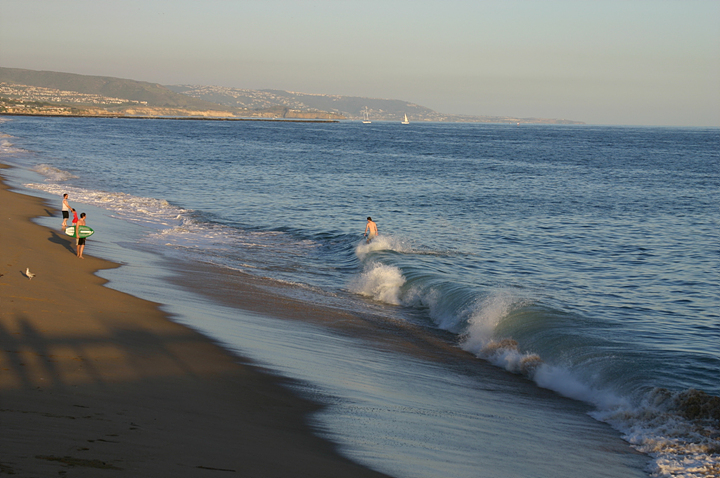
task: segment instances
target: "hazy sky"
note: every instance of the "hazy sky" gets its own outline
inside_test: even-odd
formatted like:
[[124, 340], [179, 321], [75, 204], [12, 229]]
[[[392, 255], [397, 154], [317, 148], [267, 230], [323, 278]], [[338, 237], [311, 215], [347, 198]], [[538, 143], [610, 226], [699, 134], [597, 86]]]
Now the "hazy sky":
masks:
[[293, 0], [161, 0], [0, 0], [0, 66], [128, 78], [166, 84], [202, 84], [256, 89], [271, 88], [303, 92], [399, 99], [413, 102], [444, 113], [573, 119], [595, 124], [720, 126], [720, 0], [570, 0], [566, 1], [462, 0], [335, 0], [315, 1]]

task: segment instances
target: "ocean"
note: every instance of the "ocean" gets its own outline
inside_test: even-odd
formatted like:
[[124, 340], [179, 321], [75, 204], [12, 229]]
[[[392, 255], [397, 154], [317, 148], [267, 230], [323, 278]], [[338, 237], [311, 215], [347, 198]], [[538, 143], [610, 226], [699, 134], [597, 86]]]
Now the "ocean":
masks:
[[[99, 272], [112, 287], [161, 304], [172, 318], [210, 336], [229, 349], [286, 378], [289, 388], [326, 406], [310, 418], [318, 433], [336, 443], [343, 455], [396, 477], [720, 477], [720, 129], [685, 128], [362, 122], [222, 121], [7, 117], [0, 120], [0, 161], [17, 167], [4, 172], [13, 188], [60, 204], [63, 192], [96, 231], [84, 251], [124, 264], [121, 268]], [[368, 244], [363, 236], [368, 215], [377, 223], [380, 235]], [[37, 222], [59, 229], [60, 217], [42, 217]]]

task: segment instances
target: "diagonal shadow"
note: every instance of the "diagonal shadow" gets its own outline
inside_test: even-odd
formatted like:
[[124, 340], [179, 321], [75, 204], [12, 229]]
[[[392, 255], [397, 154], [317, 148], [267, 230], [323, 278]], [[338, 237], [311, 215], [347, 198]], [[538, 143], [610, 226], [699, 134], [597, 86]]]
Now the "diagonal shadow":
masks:
[[185, 352], [193, 349], [193, 344], [204, 340], [192, 333], [174, 332], [165, 333], [136, 329], [116, 329], [97, 334], [68, 335], [59, 333], [51, 334], [44, 333], [42, 329], [35, 326], [29, 317], [19, 314], [14, 318], [18, 329], [8, 330], [6, 321], [0, 320], [0, 364], [5, 380], [0, 379], [0, 393], [3, 387], [20, 388], [27, 390], [35, 389], [40, 386], [63, 390], [76, 384], [80, 381], [102, 387], [121, 381], [138, 381], [154, 377], [199, 377], [191, 365], [191, 356]]
[[[20, 321], [21, 336], [24, 338], [22, 346], [26, 354], [32, 354], [34, 363], [30, 367], [37, 368], [41, 375], [46, 375], [49, 380], [59, 388], [64, 389], [63, 383], [55, 379], [55, 377], [60, 377], [61, 374], [52, 358], [51, 352], [48, 348], [48, 343], [37, 330], [30, 325], [29, 321], [25, 320]], [[31, 382], [30, 377], [27, 376], [29, 370], [25, 363], [23, 366], [23, 383], [27, 383]], [[45, 381], [47, 377], [39, 377], [41, 381]]]
[[23, 388], [28, 389], [33, 386], [26, 372], [25, 364], [20, 355], [20, 349], [19, 344], [14, 334], [4, 328], [2, 322], [0, 322], [0, 346], [1, 344], [0, 354], [4, 355], [0, 360], [3, 365], [3, 374], [12, 373], [18, 378]]
[[[48, 239], [49, 242], [60, 245], [64, 247], [71, 252], [76, 253], [71, 244], [74, 242], [70, 236], [59, 236], [55, 231], [50, 231], [50, 236]], [[65, 239], [69, 237], [71, 239]]]

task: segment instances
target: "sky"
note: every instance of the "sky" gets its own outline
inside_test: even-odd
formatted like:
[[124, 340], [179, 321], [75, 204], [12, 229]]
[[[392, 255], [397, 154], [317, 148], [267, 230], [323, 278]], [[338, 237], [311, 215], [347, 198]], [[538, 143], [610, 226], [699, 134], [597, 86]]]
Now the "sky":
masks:
[[720, 0], [313, 0], [0, 0], [0, 66], [126, 78], [163, 84], [199, 84], [254, 89], [279, 89], [307, 93], [397, 99], [423, 105], [441, 113], [567, 119], [594, 124], [720, 127]]

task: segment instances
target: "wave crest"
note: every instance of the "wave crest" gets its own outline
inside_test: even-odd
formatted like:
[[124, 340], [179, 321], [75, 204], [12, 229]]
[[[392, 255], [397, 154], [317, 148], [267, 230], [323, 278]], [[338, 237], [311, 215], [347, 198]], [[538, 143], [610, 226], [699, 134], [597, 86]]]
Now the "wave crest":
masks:
[[400, 296], [402, 287], [406, 281], [399, 268], [379, 263], [372, 263], [367, 266], [365, 270], [361, 275], [351, 282], [349, 289], [353, 292], [373, 298], [375, 300], [394, 305], [400, 305], [401, 301]]
[[12, 142], [5, 138], [12, 138], [12, 136], [2, 133], [0, 133], [0, 138], [4, 138], [0, 141], [0, 154], [5, 154], [10, 155], [24, 151], [16, 147]]
[[119, 192], [107, 192], [59, 185], [54, 183], [43, 184], [32, 183], [24, 185], [29, 188], [39, 190], [59, 196], [66, 192], [70, 195], [71, 203], [79, 203], [86, 204], [112, 211], [122, 218], [130, 222], [147, 224], [162, 227], [175, 227], [188, 211], [184, 209], [170, 204], [167, 200], [136, 196]]
[[46, 177], [48, 181], [54, 181], [58, 182], [65, 181], [71, 179], [79, 177], [67, 171], [62, 170], [58, 168], [45, 164], [41, 164], [32, 168], [32, 170]]
[[666, 477], [703, 477], [718, 476], [720, 470], [720, 398], [692, 389], [681, 391], [671, 391], [664, 388], [654, 388], [646, 393], [638, 406], [624, 406], [598, 410], [590, 414], [595, 418], [608, 423], [623, 433], [623, 438], [639, 451], [647, 454], [653, 458], [649, 468], [651, 476]]
[[390, 235], [379, 235], [373, 239], [370, 243], [366, 243], [364, 240], [356, 246], [355, 251], [358, 258], [362, 261], [371, 253], [382, 251], [391, 251], [403, 253], [413, 252], [412, 248], [406, 241]]
[[639, 451], [647, 454], [653, 458], [648, 470], [654, 477], [696, 477], [717, 476], [720, 471], [720, 398], [696, 390], [674, 391], [658, 388], [645, 393], [640, 402], [618, 394], [610, 388], [595, 387], [592, 375], [581, 363], [550, 364], [538, 353], [522, 351], [517, 340], [508, 336], [502, 337], [503, 324], [515, 310], [527, 305], [527, 301], [514, 297], [507, 292], [499, 292], [476, 303], [460, 343], [462, 348], [508, 371], [524, 375], [541, 387], [552, 390], [564, 396], [595, 405], [592, 417], [609, 424], [622, 433], [624, 439]]

